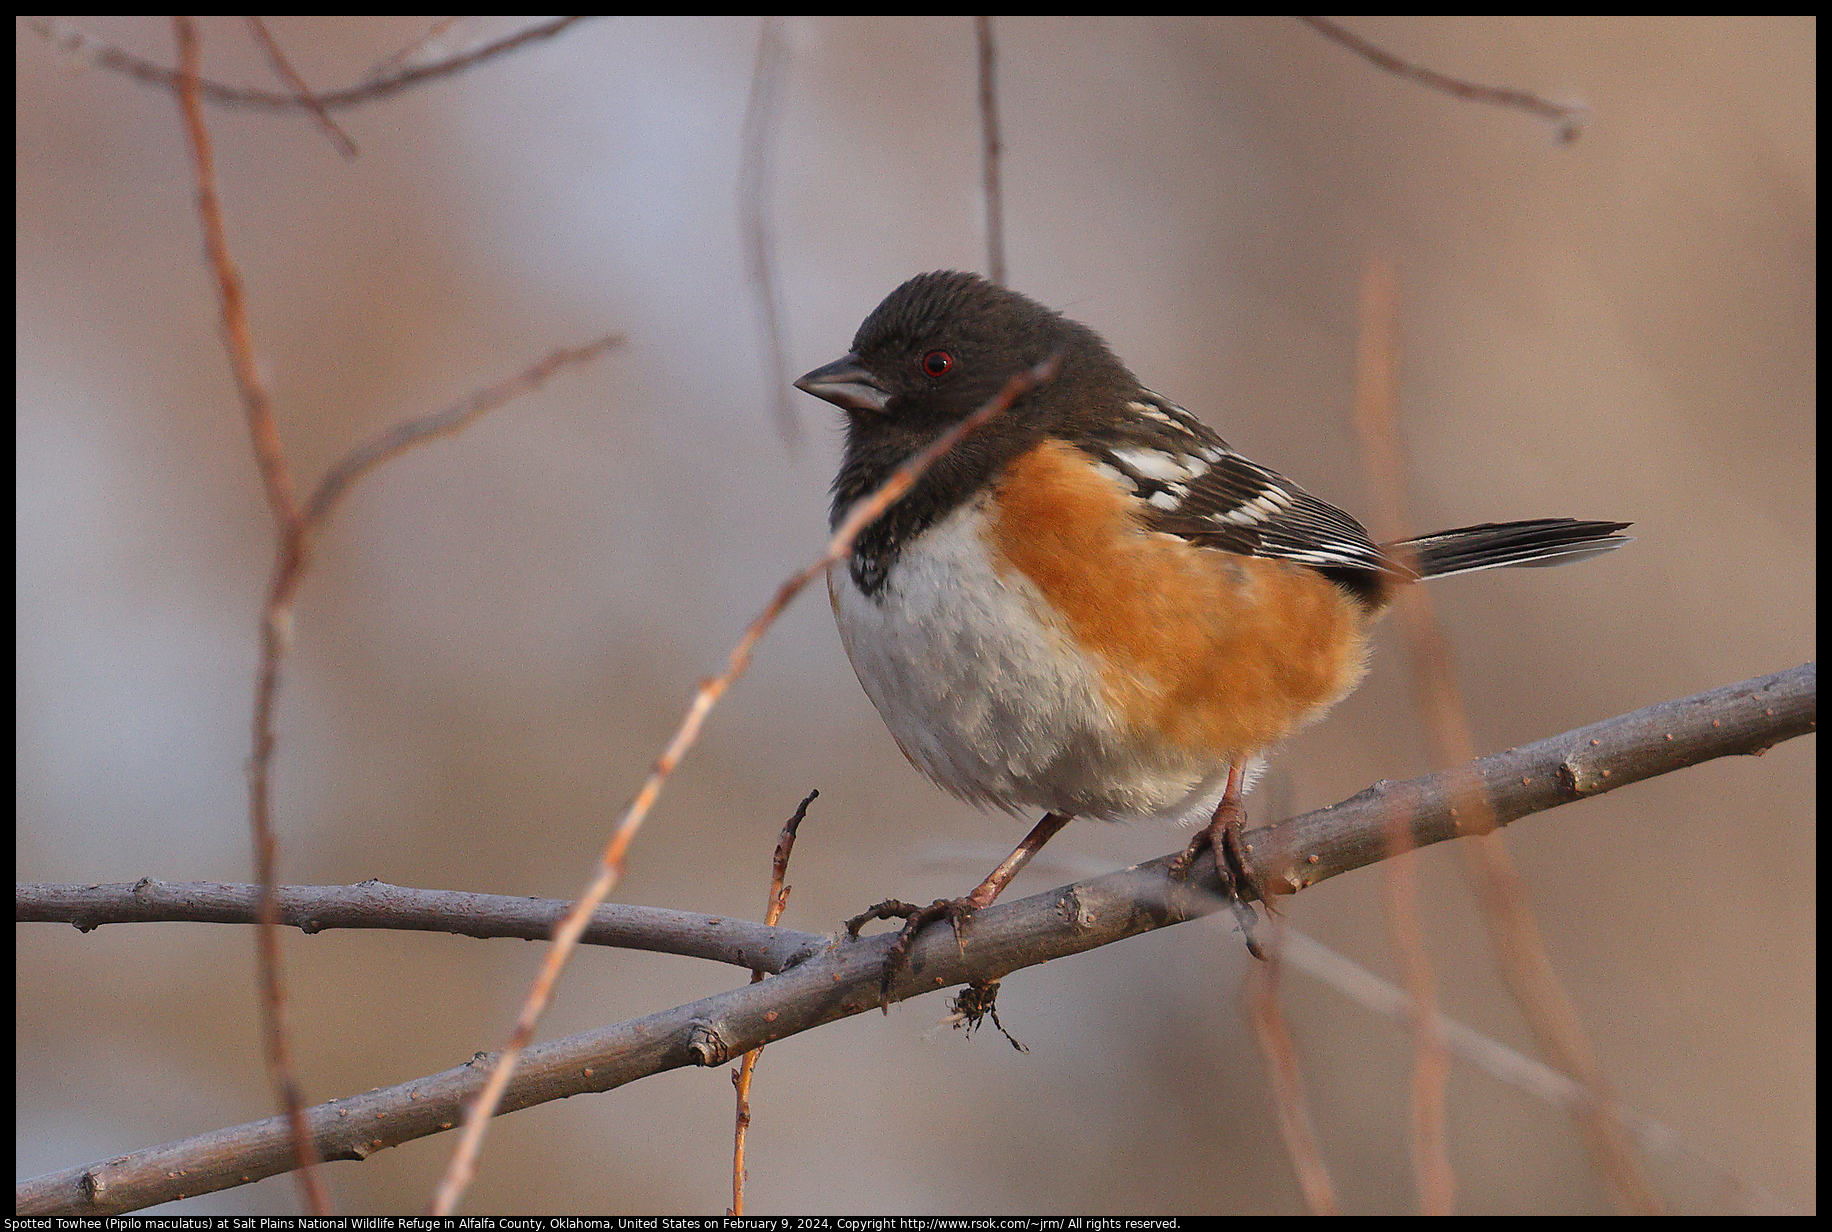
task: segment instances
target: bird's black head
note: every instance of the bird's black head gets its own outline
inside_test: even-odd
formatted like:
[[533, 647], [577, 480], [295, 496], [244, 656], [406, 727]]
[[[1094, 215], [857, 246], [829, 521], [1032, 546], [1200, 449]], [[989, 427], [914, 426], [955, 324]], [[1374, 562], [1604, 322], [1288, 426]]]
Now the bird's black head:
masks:
[[916, 489], [866, 534], [894, 554], [896, 545], [946, 515], [1046, 432], [1061, 432], [1077, 418], [1123, 402], [1139, 385], [1095, 332], [1020, 294], [969, 273], [946, 271], [918, 275], [896, 288], [861, 324], [848, 355], [800, 378], [795, 386], [844, 408], [848, 419], [846, 456], [834, 486], [834, 523], [854, 501], [878, 488], [897, 465], [998, 394], [1013, 375], [1059, 353], [1063, 357], [1056, 377], [1028, 394], [937, 462]]

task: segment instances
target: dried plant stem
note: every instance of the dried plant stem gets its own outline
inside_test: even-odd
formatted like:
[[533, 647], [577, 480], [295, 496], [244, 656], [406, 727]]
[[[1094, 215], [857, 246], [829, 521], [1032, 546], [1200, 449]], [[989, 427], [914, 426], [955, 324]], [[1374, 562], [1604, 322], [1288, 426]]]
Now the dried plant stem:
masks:
[[[739, 1069], [732, 1076], [736, 1097], [733, 1161], [733, 1202], [728, 1214], [735, 1217], [744, 1214], [745, 1156], [746, 1139], [751, 1121], [749, 1097], [755, 1068], [762, 1051], [760, 1046], [745, 1053]], [[765, 925], [771, 927], [777, 925], [786, 907], [791, 888], [785, 884], [787, 868], [799, 827], [811, 802], [818, 797], [818, 791], [811, 791], [784, 826], [773, 855], [771, 880], [766, 906]], [[751, 983], [761, 982], [765, 977], [765, 971], [753, 971]]]

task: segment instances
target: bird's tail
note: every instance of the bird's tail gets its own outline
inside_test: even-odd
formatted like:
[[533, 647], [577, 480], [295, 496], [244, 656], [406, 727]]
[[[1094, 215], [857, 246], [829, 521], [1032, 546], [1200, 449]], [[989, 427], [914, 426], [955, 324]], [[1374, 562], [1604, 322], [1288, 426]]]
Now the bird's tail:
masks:
[[1546, 567], [1582, 560], [1612, 551], [1633, 539], [1619, 533], [1632, 524], [1570, 519], [1542, 519], [1504, 523], [1489, 523], [1444, 531], [1386, 545], [1386, 550], [1428, 579], [1509, 566]]

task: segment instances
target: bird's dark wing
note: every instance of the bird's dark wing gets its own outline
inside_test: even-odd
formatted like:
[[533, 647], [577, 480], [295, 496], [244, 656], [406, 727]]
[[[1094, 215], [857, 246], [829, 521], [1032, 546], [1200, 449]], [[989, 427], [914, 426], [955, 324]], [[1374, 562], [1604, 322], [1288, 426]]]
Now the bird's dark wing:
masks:
[[1283, 559], [1316, 567], [1357, 590], [1378, 588], [1382, 578], [1409, 579], [1414, 576], [1405, 564], [1385, 554], [1351, 515], [1313, 496], [1279, 474], [1240, 455], [1209, 427], [1180, 407], [1146, 390], [1126, 405], [1126, 414], [1092, 432], [1089, 452], [1131, 486], [1147, 508], [1146, 523], [1151, 530], [1177, 535], [1200, 545], [1238, 554]]

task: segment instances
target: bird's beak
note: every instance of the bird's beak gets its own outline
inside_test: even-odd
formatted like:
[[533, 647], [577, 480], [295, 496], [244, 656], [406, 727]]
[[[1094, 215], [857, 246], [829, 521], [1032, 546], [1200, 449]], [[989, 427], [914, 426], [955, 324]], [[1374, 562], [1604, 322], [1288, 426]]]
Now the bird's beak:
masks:
[[891, 396], [871, 371], [865, 367], [857, 355], [849, 353], [837, 360], [806, 374], [794, 382], [795, 387], [847, 410], [882, 412], [886, 410]]

